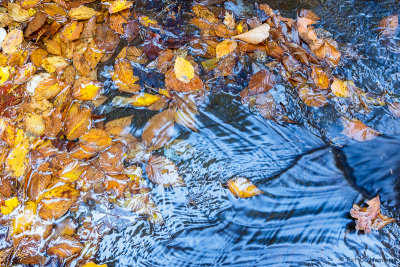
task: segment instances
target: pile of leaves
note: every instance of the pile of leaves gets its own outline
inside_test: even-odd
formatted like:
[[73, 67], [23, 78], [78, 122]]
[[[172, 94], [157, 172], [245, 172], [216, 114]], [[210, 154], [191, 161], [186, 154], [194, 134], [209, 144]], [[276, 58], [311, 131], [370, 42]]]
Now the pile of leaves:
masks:
[[[136, 13], [134, 2], [126, 0], [105, 1], [85, 0], [20, 0], [13, 3], [5, 1], [0, 8], [0, 152], [0, 199], [1, 223], [8, 227], [8, 235], [1, 240], [0, 264], [42, 264], [54, 260], [73, 266], [97, 266], [91, 261], [95, 256], [99, 240], [111, 229], [107, 226], [95, 223], [90, 215], [83, 216], [79, 211], [81, 206], [90, 207], [111, 203], [155, 224], [162, 224], [163, 219], [151, 197], [151, 190], [144, 176], [144, 170], [151, 183], [165, 187], [185, 185], [174, 162], [156, 152], [171, 140], [178, 124], [189, 131], [197, 131], [197, 118], [200, 105], [206, 101], [210, 91], [208, 84], [213, 80], [226, 84], [245, 80], [246, 88], [240, 92], [241, 103], [257, 110], [264, 118], [284, 122], [294, 122], [296, 118], [289, 118], [283, 105], [276, 102], [269, 92], [279, 81], [286, 84], [305, 105], [316, 108], [329, 104], [357, 112], [360, 105], [365, 112], [369, 105], [384, 105], [385, 101], [370, 98], [352, 82], [333, 75], [333, 71], [340, 63], [341, 55], [337, 43], [322, 30], [318, 31], [312, 26], [321, 19], [311, 11], [302, 10], [296, 20], [282, 17], [265, 4], [257, 6], [257, 17], [239, 20], [216, 4], [212, 10], [202, 5], [193, 5], [190, 24], [197, 29], [198, 34], [178, 33], [174, 30], [180, 8], [166, 9], [167, 17], [161, 24], [153, 17]], [[139, 139], [131, 135], [131, 123], [137, 118], [130, 116], [111, 121], [93, 112], [106, 101], [117, 107], [151, 110], [157, 113], [146, 122]], [[343, 116], [345, 134], [356, 140], [369, 140], [380, 134], [357, 120]], [[237, 197], [250, 197], [263, 193], [246, 178], [238, 177], [228, 181], [229, 190]], [[139, 68], [145, 69], [148, 76], [161, 77], [155, 87], [138, 77]], [[112, 88], [104, 88], [100, 78], [100, 72], [113, 81]], [[247, 67], [251, 61], [258, 63], [259, 70], [250, 76]], [[382, 35], [388, 37], [394, 33], [383, 26]], [[391, 103], [392, 110], [398, 110], [397, 103]], [[112, 68], [103, 68], [112, 61]], [[347, 99], [346, 105], [342, 105], [341, 99]], [[108, 94], [111, 89], [119, 94]]]

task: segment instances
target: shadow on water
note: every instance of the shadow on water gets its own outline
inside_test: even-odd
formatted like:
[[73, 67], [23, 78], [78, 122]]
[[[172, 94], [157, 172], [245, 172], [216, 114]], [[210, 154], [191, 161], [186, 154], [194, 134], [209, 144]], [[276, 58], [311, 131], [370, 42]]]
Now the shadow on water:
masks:
[[[182, 188], [172, 188], [153, 187], [154, 198], [165, 220], [165, 225], [157, 229], [141, 221], [125, 229], [105, 236], [101, 243], [97, 258], [111, 266], [394, 266], [400, 266], [399, 227], [397, 222], [369, 235], [354, 232], [354, 221], [348, 216], [353, 203], [359, 203], [379, 193], [383, 205], [382, 212], [400, 221], [400, 154], [400, 126], [398, 120], [392, 116], [386, 108], [377, 108], [364, 118], [384, 135], [367, 142], [355, 142], [340, 136], [341, 128], [335, 123], [321, 123], [320, 127], [327, 127], [330, 138], [340, 137], [340, 146], [332, 146], [306, 127], [295, 125], [281, 125], [264, 119], [241, 106], [234, 94], [214, 93], [201, 111], [199, 132], [182, 132], [176, 139], [183, 139], [162, 152], [178, 164], [187, 186]], [[398, 53], [382, 45], [376, 38], [376, 26], [381, 18], [400, 10], [400, 1], [278, 1], [267, 1], [284, 15], [293, 17], [300, 8], [310, 8], [323, 18], [321, 26], [332, 33], [343, 49], [350, 49], [354, 52], [336, 72], [346, 78], [354, 80], [357, 85], [374, 94], [389, 93], [395, 98], [399, 93], [400, 82]], [[245, 176], [266, 193], [249, 199], [235, 199], [223, 185], [233, 176]], [[237, 5], [229, 5], [228, 9], [238, 8], [245, 13], [250, 4], [237, 0]]]

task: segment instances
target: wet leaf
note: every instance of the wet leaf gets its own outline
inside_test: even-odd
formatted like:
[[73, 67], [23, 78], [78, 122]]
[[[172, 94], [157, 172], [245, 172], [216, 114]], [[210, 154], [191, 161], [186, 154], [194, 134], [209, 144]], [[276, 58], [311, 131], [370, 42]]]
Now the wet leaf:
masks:
[[130, 105], [136, 107], [146, 107], [151, 105], [156, 102], [160, 99], [160, 95], [154, 95], [146, 93], [138, 93], [140, 94], [136, 94], [132, 97], [124, 97], [118, 96], [114, 97], [112, 101], [113, 105], [122, 107]]
[[47, 18], [47, 14], [43, 12], [37, 12], [29, 22], [24, 32], [25, 36], [28, 36], [40, 29], [45, 23]]
[[78, 161], [74, 161], [70, 163], [65, 165], [62, 170], [59, 171], [59, 178], [63, 181], [68, 183], [72, 183], [77, 181], [83, 172], [86, 168], [86, 166], [81, 164], [82, 163]]
[[83, 30], [83, 23], [75, 20], [74, 20], [69, 23], [65, 25], [61, 32], [61, 38], [67, 42], [68, 42], [79, 39], [80, 37], [80, 35]]
[[44, 189], [46, 189], [51, 179], [51, 175], [41, 173], [37, 171], [33, 172], [26, 182], [26, 193], [30, 200], [36, 200], [40, 193], [42, 193]]
[[256, 73], [251, 77], [248, 85], [249, 91], [248, 95], [251, 96], [263, 93], [269, 91], [275, 84], [275, 79], [272, 73], [266, 69], [263, 69]]
[[112, 79], [119, 90], [126, 92], [133, 92], [138, 90], [131, 90], [135, 87], [133, 85], [138, 79], [135, 75], [134, 77], [133, 70], [131, 64], [128, 59], [119, 58], [115, 61], [114, 70], [114, 75], [113, 73]]
[[388, 108], [391, 113], [397, 117], [399, 117], [400, 119], [400, 103], [398, 102], [393, 102], [395, 103], [390, 103], [388, 104]]
[[247, 43], [253, 44], [257, 44], [267, 39], [269, 35], [270, 25], [268, 24], [263, 24], [251, 30], [241, 34], [233, 37], [234, 39], [238, 39]]
[[382, 36], [386, 37], [390, 37], [394, 35], [395, 34], [397, 30], [399, 25], [399, 21], [398, 14], [394, 14], [384, 18], [379, 22], [378, 27], [378, 33]]
[[376, 197], [366, 202], [369, 206], [367, 208], [363, 207], [359, 207], [358, 205], [354, 204], [350, 212], [351, 216], [356, 219], [356, 230], [362, 230], [366, 233], [371, 233], [371, 229], [379, 230], [389, 223], [390, 223], [396, 220], [390, 218], [386, 216], [381, 215], [380, 210], [380, 202], [378, 194]]
[[146, 168], [146, 172], [149, 178], [153, 183], [167, 187], [172, 186], [181, 186], [185, 185], [184, 181], [179, 174], [178, 169], [174, 162], [165, 157], [161, 156], [152, 156], [148, 161]]
[[85, 134], [81, 137], [80, 136], [81, 145], [83, 149], [89, 152], [98, 152], [106, 148], [111, 145], [112, 140], [108, 133], [105, 130], [96, 128], [92, 128]]
[[125, 157], [126, 149], [126, 148], [122, 143], [118, 142], [116, 143], [106, 150], [100, 153], [98, 159], [99, 166], [101, 170], [108, 174], [119, 174], [123, 172], [124, 167], [123, 162]]
[[25, 82], [32, 77], [32, 75], [36, 72], [37, 68], [30, 62], [28, 63], [23, 65], [22, 67], [18, 68], [17, 72], [16, 72], [13, 80], [15, 84], [21, 84]]
[[46, 58], [48, 54], [45, 50], [38, 48], [33, 51], [30, 56], [31, 59], [33, 64], [37, 67], [41, 67], [42, 61]]
[[303, 86], [298, 89], [300, 99], [308, 106], [313, 107], [322, 107], [326, 105], [327, 105], [327, 101], [325, 97], [322, 93], [318, 92], [315, 92], [312, 88], [307, 85]]
[[322, 68], [314, 65], [311, 66], [312, 71], [311, 75], [316, 86], [321, 89], [328, 89], [330, 83], [329, 78], [326, 74]]
[[130, 8], [133, 4], [133, 2], [128, 0], [116, 0], [112, 2], [109, 8], [109, 11], [111, 14], [116, 13], [123, 10]]
[[71, 9], [68, 13], [68, 14], [71, 19], [82, 20], [87, 20], [93, 17], [98, 15], [98, 12], [91, 8], [81, 5], [81, 6], [74, 8]]
[[227, 183], [227, 185], [232, 194], [237, 197], [242, 198], [249, 198], [260, 194], [264, 193], [256, 187], [252, 182], [247, 179], [243, 177], [234, 177], [236, 178], [231, 178]]
[[228, 28], [233, 30], [234, 28], [235, 30], [235, 20], [233, 14], [232, 14], [227, 11], [225, 11], [225, 17], [223, 22]]
[[79, 107], [79, 103], [76, 102], [71, 105], [64, 124], [66, 137], [68, 140], [72, 140], [80, 137], [88, 131], [91, 125], [91, 109], [87, 108], [81, 108]]
[[91, 80], [87, 78], [79, 77], [81, 78], [76, 79], [73, 86], [73, 98], [82, 101], [86, 101], [95, 99], [99, 94], [102, 88], [102, 84], [100, 82]]
[[24, 137], [24, 133], [23, 130], [19, 129], [18, 128], [17, 133], [15, 139], [15, 147], [12, 149], [7, 158], [6, 165], [6, 169], [12, 173], [10, 174], [14, 177], [19, 177], [25, 174], [26, 170], [27, 169], [29, 160], [28, 161], [27, 155], [29, 151], [29, 141]]
[[121, 136], [127, 135], [129, 133], [133, 115], [131, 116], [129, 116], [110, 121], [105, 124], [105, 129], [110, 135]]
[[69, 64], [69, 63], [64, 57], [60, 56], [52, 56], [45, 58], [42, 62], [41, 66], [48, 72], [51, 73], [55, 73], [60, 74]]
[[13, 197], [13, 198], [6, 199], [4, 202], [4, 203], [5, 204], [0, 206], [0, 211], [3, 215], [7, 215], [11, 213], [14, 209], [20, 205], [20, 203], [17, 197]]
[[47, 250], [47, 254], [51, 256], [56, 256], [59, 258], [64, 259], [68, 259], [77, 255], [78, 255], [83, 248], [83, 246], [76, 238], [65, 235], [61, 236], [60, 236], [53, 240], [51, 240], [48, 246]]
[[191, 81], [187, 83], [183, 82], [177, 78], [173, 69], [171, 69], [165, 74], [166, 78], [165, 80], [166, 86], [166, 87], [172, 90], [179, 92], [187, 92], [199, 90], [203, 89], [204, 85], [201, 79], [196, 75], [194, 77]]
[[234, 51], [237, 47], [237, 42], [234, 40], [225, 40], [223, 41], [217, 45], [216, 50], [216, 58], [218, 59], [227, 55]]
[[178, 56], [175, 60], [175, 62], [174, 69], [176, 78], [180, 81], [184, 83], [188, 83], [193, 79], [195, 75], [194, 73], [194, 69], [191, 63], [187, 61], [187, 60], [183, 58]]
[[57, 219], [64, 215], [69, 209], [77, 200], [79, 196], [79, 191], [72, 187], [67, 185], [61, 185], [50, 188], [51, 189], [43, 193], [38, 197], [39, 209], [39, 216], [44, 220], [50, 220]]
[[11, 16], [14, 21], [19, 22], [23, 22], [27, 20], [30, 16], [29, 12], [26, 10], [21, 8], [21, 6], [15, 3], [8, 3], [8, 7], [7, 5], [9, 15]]
[[11, 54], [16, 51], [19, 47], [23, 40], [23, 33], [21, 30], [17, 29], [13, 29], [7, 34], [1, 45], [2, 48], [4, 53], [7, 54]]
[[341, 133], [355, 140], [360, 141], [368, 141], [373, 139], [379, 135], [380, 135], [380, 133], [369, 127], [360, 121], [356, 120], [352, 121], [345, 119], [342, 120], [342, 121], [345, 128]]
[[342, 80], [335, 77], [334, 76], [331, 86], [331, 90], [333, 94], [339, 97], [348, 97], [350, 93], [349, 94], [349, 90], [347, 87], [346, 83], [342, 81]]
[[193, 9], [192, 10], [195, 15], [200, 18], [206, 20], [210, 23], [214, 23], [217, 22], [217, 19], [214, 13], [212, 12], [206, 7], [202, 5], [194, 5]]
[[45, 131], [45, 124], [42, 116], [35, 114], [27, 114], [25, 117], [25, 126], [27, 131], [39, 136], [43, 135]]
[[37, 210], [37, 205], [35, 202], [31, 201], [27, 201], [18, 211], [18, 213], [11, 223], [10, 235], [12, 236], [20, 233], [24, 231], [30, 226], [31, 226], [35, 219]]
[[157, 114], [150, 119], [145, 126], [143, 130], [142, 137], [143, 144], [150, 150], [156, 150], [162, 147], [169, 141], [173, 134], [174, 130], [174, 113], [172, 109], [167, 109]]
[[95, 42], [98, 48], [102, 50], [109, 51], [113, 51], [117, 46], [120, 40], [119, 36], [115, 31], [110, 28], [108, 24], [104, 24], [96, 28], [95, 35]]

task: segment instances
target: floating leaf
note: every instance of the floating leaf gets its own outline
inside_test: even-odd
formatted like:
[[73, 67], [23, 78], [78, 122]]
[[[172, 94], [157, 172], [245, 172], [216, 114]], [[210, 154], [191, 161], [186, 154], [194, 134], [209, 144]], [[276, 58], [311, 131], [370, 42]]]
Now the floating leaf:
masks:
[[326, 74], [322, 68], [314, 65], [311, 66], [312, 71], [311, 75], [316, 86], [321, 89], [328, 89], [329, 87], [330, 81], [329, 83], [329, 78]]
[[177, 79], [184, 83], [188, 83], [193, 79], [195, 75], [194, 73], [194, 69], [191, 63], [187, 61], [187, 60], [183, 58], [178, 56], [175, 60], [174, 71], [175, 71], [175, 75]]
[[27, 114], [25, 117], [25, 126], [27, 131], [37, 135], [40, 136], [44, 134], [45, 130], [45, 124], [42, 116], [35, 114]]
[[233, 37], [234, 39], [238, 39], [247, 43], [253, 44], [257, 44], [267, 39], [269, 35], [270, 25], [266, 23], [265, 23], [251, 30], [241, 34]]
[[144, 145], [151, 150], [156, 150], [162, 147], [169, 141], [173, 134], [174, 130], [174, 113], [171, 109], [167, 109], [157, 114], [150, 119], [145, 126], [143, 130], [142, 136], [142, 140]]
[[334, 76], [331, 86], [331, 90], [333, 94], [339, 97], [348, 97], [350, 93], [348, 88], [347, 87], [346, 83], [342, 81], [342, 80], [335, 77]]
[[61, 73], [69, 64], [69, 63], [64, 57], [60, 56], [50, 56], [52, 57], [48, 57], [43, 60], [41, 65], [47, 72], [52, 73], [56, 72], [57, 73]]
[[179, 174], [178, 169], [174, 162], [165, 157], [161, 156], [152, 156], [148, 161], [146, 168], [146, 172], [149, 178], [153, 183], [167, 187], [172, 186], [181, 186], [185, 185], [184, 181]]
[[71, 105], [71, 106], [65, 120], [65, 131], [66, 137], [68, 140], [72, 140], [80, 137], [88, 131], [91, 125], [91, 109], [87, 108], [80, 108], [78, 103], [76, 102]]
[[191, 81], [187, 83], [183, 82], [176, 77], [174, 70], [170, 69], [165, 75], [166, 77], [165, 81], [166, 85], [166, 87], [178, 92], [187, 92], [199, 90], [203, 89], [204, 85], [201, 79], [197, 76], [194, 77]]
[[379, 135], [380, 135], [380, 133], [369, 127], [365, 125], [365, 124], [358, 120], [351, 121], [346, 119], [343, 119], [344, 129], [341, 133], [355, 140], [360, 141], [368, 141], [373, 139]]
[[237, 46], [237, 42], [234, 40], [225, 40], [223, 41], [217, 45], [216, 50], [216, 58], [218, 59], [224, 56], [229, 54], [235, 50]]
[[217, 22], [217, 19], [214, 13], [212, 12], [206, 7], [202, 5], [194, 5], [192, 10], [196, 16], [202, 19], [206, 20], [211, 23], [213, 23]]
[[107, 267], [107, 265], [105, 264], [99, 265], [92, 262], [89, 262], [85, 264], [81, 267]]
[[21, 30], [17, 29], [13, 29], [7, 34], [1, 45], [2, 48], [4, 53], [7, 54], [11, 54], [16, 51], [22, 42], [23, 40], [23, 33]]
[[96, 128], [92, 128], [87, 133], [80, 137], [81, 145], [81, 147], [85, 150], [89, 152], [98, 152], [106, 148], [111, 145], [112, 140], [108, 133], [105, 130]]
[[11, 236], [18, 234], [24, 231], [30, 226], [31, 226], [35, 219], [37, 210], [37, 206], [36, 202], [31, 201], [27, 201], [23, 206], [22, 208], [18, 210], [18, 213], [11, 223]]
[[100, 153], [98, 159], [99, 166], [101, 170], [108, 174], [119, 174], [123, 172], [124, 167], [123, 163], [126, 151], [126, 147], [120, 142], [117, 142], [106, 150]]
[[123, 107], [129, 105], [136, 107], [144, 107], [149, 106], [156, 102], [160, 99], [160, 95], [154, 95], [146, 93], [138, 93], [140, 94], [136, 94], [132, 97], [124, 97], [118, 96], [114, 97], [112, 101], [113, 105], [119, 106]]
[[28, 36], [40, 29], [45, 23], [47, 18], [47, 14], [43, 12], [37, 12], [29, 22], [24, 32], [25, 36]]
[[269, 91], [275, 84], [275, 79], [272, 73], [266, 69], [263, 69], [251, 76], [248, 86], [249, 91], [248, 95], [251, 96], [263, 93]]
[[37, 171], [32, 173], [30, 177], [27, 177], [26, 184], [26, 193], [29, 198], [29, 199], [34, 201], [44, 189], [46, 189], [51, 180], [52, 176], [48, 174], [44, 174]]
[[243, 177], [234, 177], [236, 178], [231, 178], [227, 183], [227, 185], [232, 194], [237, 197], [242, 198], [249, 198], [260, 194], [264, 193], [256, 187], [252, 182], [247, 179]]

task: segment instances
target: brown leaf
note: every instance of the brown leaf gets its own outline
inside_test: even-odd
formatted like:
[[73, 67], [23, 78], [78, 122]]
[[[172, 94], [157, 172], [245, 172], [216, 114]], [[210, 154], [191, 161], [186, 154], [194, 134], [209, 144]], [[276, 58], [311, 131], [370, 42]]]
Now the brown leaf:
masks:
[[384, 18], [379, 22], [378, 27], [378, 33], [381, 35], [379, 36], [389, 37], [393, 36], [396, 32], [399, 25], [399, 21], [398, 14], [394, 14]]
[[76, 79], [73, 86], [73, 98], [82, 101], [86, 101], [95, 99], [99, 94], [102, 88], [102, 84], [100, 82], [91, 80], [85, 77], [81, 77], [77, 79]]
[[129, 134], [131, 124], [133, 116], [134, 115], [130, 116], [129, 116], [117, 119], [110, 121], [105, 124], [105, 129], [110, 135], [117, 136], [124, 136], [128, 134]]
[[30, 200], [31, 200], [35, 201], [36, 199], [43, 190], [47, 188], [47, 187], [50, 182], [52, 176], [51, 175], [42, 173], [38, 171], [34, 171], [30, 176], [29, 178], [27, 175], [26, 187], [26, 193]]
[[69, 23], [65, 25], [61, 32], [61, 33], [60, 37], [67, 42], [68, 42], [79, 39], [80, 37], [80, 35], [83, 30], [83, 23], [74, 20]]
[[264, 193], [256, 187], [252, 182], [247, 179], [243, 177], [234, 177], [236, 178], [231, 178], [227, 183], [227, 185], [232, 194], [237, 197], [242, 198], [249, 198], [260, 194]]
[[114, 75], [113, 73], [112, 79], [117, 87], [122, 91], [126, 92], [130, 92], [132, 88], [134, 83], [138, 80], [138, 77], [134, 76], [133, 71], [133, 69], [129, 60], [121, 58], [119, 58], [115, 61], [114, 70]]
[[72, 8], [68, 13], [68, 14], [71, 19], [82, 20], [87, 20], [93, 17], [98, 15], [98, 12], [97, 12], [93, 9], [83, 5], [75, 8]]
[[38, 48], [39, 49], [35, 49], [31, 54], [30, 57], [33, 63], [36, 67], [41, 67], [42, 61], [46, 58], [48, 54], [45, 50]]
[[55, 3], [43, 3], [42, 6], [45, 12], [57, 22], [60, 23], [64, 23], [67, 19], [67, 14], [66, 10]]
[[111, 145], [112, 140], [111, 138], [105, 130], [100, 129], [96, 128], [92, 128], [87, 133], [80, 137], [81, 147], [85, 150], [89, 152], [98, 152], [106, 148]]
[[193, 79], [190, 80], [190, 82], [186, 83], [183, 82], [178, 79], [177, 78], [173, 69], [171, 69], [165, 74], [166, 78], [165, 80], [166, 86], [166, 87], [172, 90], [179, 92], [187, 92], [199, 90], [203, 89], [204, 85], [201, 79], [196, 75], [195, 75]]
[[234, 39], [238, 39], [248, 43], [255, 44], [262, 42], [267, 39], [269, 35], [270, 25], [265, 23], [251, 30], [241, 34], [233, 37]]
[[75, 52], [73, 56], [73, 65], [78, 72], [83, 76], [85, 77], [89, 76], [91, 69], [91, 68], [85, 57], [83, 53], [77, 52]]
[[51, 240], [47, 248], [47, 254], [51, 256], [56, 256], [59, 258], [64, 259], [68, 259], [78, 255], [83, 248], [83, 245], [75, 238], [65, 235], [61, 235], [63, 236], [60, 236], [55, 239]]
[[314, 65], [311, 66], [312, 71], [311, 76], [316, 86], [321, 89], [328, 89], [330, 84], [329, 78], [326, 74], [322, 68]]
[[298, 89], [300, 99], [308, 106], [313, 107], [322, 107], [326, 105], [327, 105], [327, 101], [324, 95], [325, 94], [323, 94], [319, 92], [315, 92], [312, 88], [307, 85], [303, 86]]
[[184, 181], [179, 174], [177, 166], [172, 161], [165, 157], [161, 156], [152, 156], [148, 161], [146, 168], [146, 172], [149, 178], [153, 183], [167, 187], [172, 186], [181, 186], [185, 185]]
[[227, 76], [231, 75], [233, 71], [237, 61], [236, 55], [235, 53], [231, 53], [226, 56], [220, 59], [216, 68], [216, 72], [220, 75], [223, 76]]
[[100, 153], [98, 159], [98, 163], [101, 170], [108, 174], [119, 174], [123, 172], [124, 168], [124, 167], [123, 163], [126, 151], [126, 147], [122, 143], [118, 142], [116, 143], [106, 150]]
[[13, 29], [7, 34], [1, 45], [4, 54], [11, 54], [16, 51], [22, 42], [23, 40], [23, 33], [21, 30], [17, 29]]
[[354, 204], [350, 212], [351, 216], [356, 219], [356, 230], [362, 230], [366, 233], [371, 233], [371, 229], [379, 230], [389, 223], [390, 223], [396, 220], [390, 218], [386, 216], [381, 215], [380, 210], [380, 200], [378, 194], [376, 197], [366, 202], [369, 206], [367, 208], [363, 207], [359, 207], [358, 205]]
[[249, 90], [249, 96], [251, 96], [263, 93], [269, 91], [275, 84], [275, 79], [272, 73], [268, 70], [267, 69], [263, 69], [251, 76], [248, 86]]
[[217, 19], [214, 13], [210, 11], [207, 7], [200, 5], [195, 5], [192, 10], [194, 14], [198, 17], [202, 19], [204, 19], [211, 23], [213, 23], [217, 22]]
[[85, 107], [81, 108], [77, 102], [74, 102], [71, 106], [69, 110], [66, 118], [64, 124], [65, 132], [67, 140], [72, 140], [80, 137], [88, 131], [91, 125], [91, 109]]
[[89, 165], [86, 169], [82, 174], [77, 182], [77, 189], [81, 190], [82, 191], [88, 191], [92, 189], [97, 193], [99, 192], [103, 192], [105, 190], [103, 186], [105, 175], [104, 173], [93, 166]]
[[40, 29], [45, 23], [47, 18], [47, 14], [43, 12], [39, 12], [35, 14], [29, 22], [24, 32], [25, 36], [28, 36]]
[[313, 12], [313, 11], [305, 9], [302, 9], [300, 12], [300, 17], [303, 17], [309, 19], [313, 21], [319, 21], [320, 19], [320, 17]]
[[227, 11], [225, 11], [225, 17], [223, 22], [228, 28], [233, 30], [234, 28], [235, 30], [235, 20], [234, 15], [230, 13]]
[[174, 110], [168, 109], [157, 114], [150, 119], [144, 127], [142, 135], [142, 139], [144, 146], [151, 150], [156, 150], [162, 147], [169, 141], [172, 136], [174, 132]]
[[109, 27], [107, 23], [106, 23], [96, 28], [95, 37], [95, 41], [97, 46], [101, 49], [107, 51], [113, 51], [117, 46], [120, 40], [120, 38], [118, 34], [113, 30]]
[[63, 124], [62, 123], [62, 115], [59, 108], [55, 108], [45, 112], [44, 116], [45, 130], [45, 135], [49, 136], [50, 137], [56, 137], [61, 130]]
[[16, 71], [15, 75], [13, 80], [14, 84], [21, 84], [25, 82], [32, 77], [32, 75], [36, 72], [37, 68], [30, 62], [25, 64]]
[[195, 116], [199, 113], [197, 109], [197, 105], [196, 104], [191, 97], [191, 95], [186, 94], [179, 97], [175, 94], [175, 105], [176, 107], [174, 116], [175, 120], [175, 122], [183, 126], [191, 129], [195, 131], [197, 131], [196, 127], [196, 123]]
[[380, 135], [380, 133], [369, 127], [360, 121], [356, 120], [352, 121], [345, 119], [342, 120], [342, 121], [345, 128], [341, 133], [355, 140], [360, 141], [368, 141], [373, 139], [379, 135]]
[[287, 71], [291, 74], [292, 74], [295, 72], [300, 70], [301, 68], [301, 64], [291, 55], [285, 55], [282, 59], [282, 63]]
[[315, 23], [315, 21], [308, 18], [303, 17], [299, 17], [298, 19], [297, 17], [297, 25], [298, 31], [300, 38], [308, 44], [313, 44], [316, 40], [317, 42], [318, 38], [313, 27], [311, 25]]
[[280, 47], [276, 41], [272, 40], [268, 40], [265, 42], [265, 46], [267, 54], [267, 55], [273, 58], [280, 60], [284, 55], [284, 50]]

